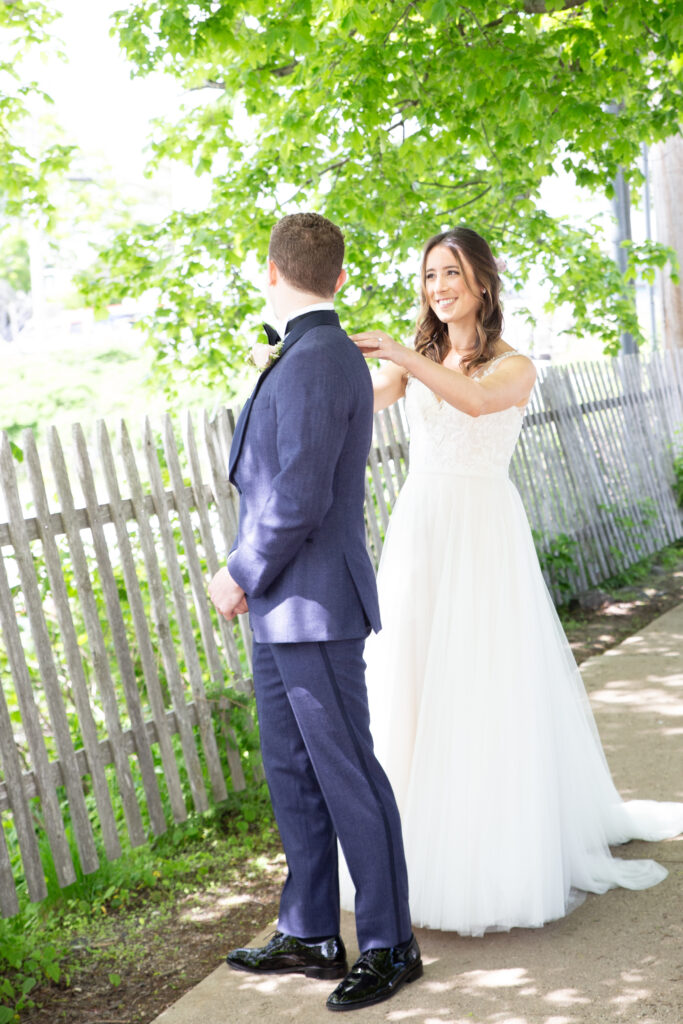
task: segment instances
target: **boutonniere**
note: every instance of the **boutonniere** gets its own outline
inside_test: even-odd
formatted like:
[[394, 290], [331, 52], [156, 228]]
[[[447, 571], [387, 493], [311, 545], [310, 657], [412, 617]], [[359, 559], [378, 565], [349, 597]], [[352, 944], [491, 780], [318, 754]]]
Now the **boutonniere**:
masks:
[[266, 343], [257, 343], [252, 346], [250, 356], [251, 360], [258, 369], [261, 372], [273, 364], [279, 357], [281, 353], [283, 345], [283, 340], [274, 345]]

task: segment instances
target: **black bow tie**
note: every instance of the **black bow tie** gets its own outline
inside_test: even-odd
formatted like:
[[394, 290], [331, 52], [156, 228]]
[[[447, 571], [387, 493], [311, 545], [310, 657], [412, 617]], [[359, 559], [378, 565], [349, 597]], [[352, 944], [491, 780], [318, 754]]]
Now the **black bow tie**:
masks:
[[277, 330], [271, 325], [264, 322], [263, 327], [268, 339], [268, 344], [273, 346], [279, 344], [282, 340]]

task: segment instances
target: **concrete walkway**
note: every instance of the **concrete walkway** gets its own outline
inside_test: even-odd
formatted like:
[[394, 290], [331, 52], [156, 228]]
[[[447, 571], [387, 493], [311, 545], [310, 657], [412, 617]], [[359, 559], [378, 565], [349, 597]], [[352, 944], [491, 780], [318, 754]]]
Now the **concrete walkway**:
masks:
[[[653, 889], [642, 892], [613, 890], [602, 896], [589, 895], [583, 905], [568, 917], [539, 929], [518, 929], [477, 939], [427, 930], [417, 931], [426, 968], [424, 978], [388, 1001], [344, 1018], [362, 1024], [383, 1021], [417, 1024], [683, 1024], [683, 837], [659, 843], [633, 842], [622, 848], [622, 857], [652, 857], [669, 868], [669, 877]], [[683, 604], [615, 648], [583, 664], [582, 673], [589, 692], [615, 782], [624, 797], [683, 800]], [[325, 999], [336, 983], [312, 981], [296, 975], [261, 978], [232, 971], [223, 963], [211, 975], [158, 1017], [153, 1024], [276, 1024], [326, 1024], [335, 1019], [325, 1007]], [[353, 917], [345, 913], [341, 927], [351, 963], [357, 954]], [[262, 944], [272, 928], [254, 939], [254, 945]]]

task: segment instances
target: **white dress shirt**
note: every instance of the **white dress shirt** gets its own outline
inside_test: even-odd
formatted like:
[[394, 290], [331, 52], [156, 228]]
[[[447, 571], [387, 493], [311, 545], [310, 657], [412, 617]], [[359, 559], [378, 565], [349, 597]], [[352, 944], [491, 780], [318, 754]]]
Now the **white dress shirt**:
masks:
[[321, 310], [334, 310], [334, 303], [328, 301], [309, 305], [292, 310], [287, 316], [286, 319], [278, 322], [278, 329], [283, 341], [286, 336], [285, 331], [287, 324], [297, 317], [310, 312]]

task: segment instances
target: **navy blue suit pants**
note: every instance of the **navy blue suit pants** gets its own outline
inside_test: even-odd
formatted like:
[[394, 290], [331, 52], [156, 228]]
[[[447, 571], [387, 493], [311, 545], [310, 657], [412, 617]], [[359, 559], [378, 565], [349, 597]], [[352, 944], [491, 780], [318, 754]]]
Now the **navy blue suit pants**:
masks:
[[340, 921], [337, 843], [338, 838], [356, 888], [356, 928], [360, 951], [396, 945], [411, 938], [407, 876], [399, 816], [391, 786], [373, 751], [364, 674], [363, 639], [338, 641], [273, 644], [254, 643], [253, 668], [264, 767], [289, 871], [281, 898], [278, 927], [281, 931], [302, 938], [337, 935]]

